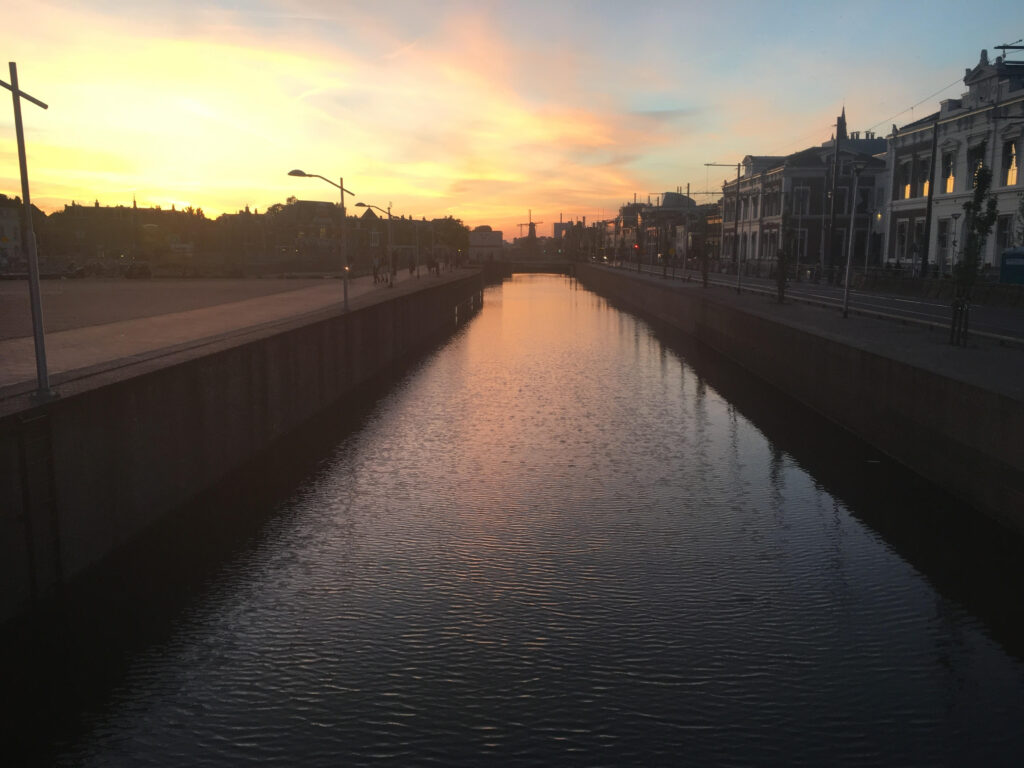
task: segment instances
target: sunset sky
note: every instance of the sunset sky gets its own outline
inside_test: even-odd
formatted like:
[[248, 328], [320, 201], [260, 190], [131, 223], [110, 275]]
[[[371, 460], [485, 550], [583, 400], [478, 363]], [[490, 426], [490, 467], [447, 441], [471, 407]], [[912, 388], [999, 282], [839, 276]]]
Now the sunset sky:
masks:
[[[23, 104], [32, 201], [48, 213], [74, 200], [81, 203], [197, 206], [211, 216], [250, 207], [262, 210], [289, 197], [336, 201], [337, 192], [321, 180], [288, 177], [293, 167], [345, 181], [354, 198], [418, 218], [453, 215], [471, 226], [490, 224], [512, 239], [531, 208], [541, 234], [550, 234], [552, 222], [586, 216], [589, 221], [612, 216], [624, 201], [691, 185], [693, 190], [719, 189], [727, 169], [703, 167], [705, 162], [735, 162], [747, 154], [784, 154], [827, 140], [844, 104], [851, 129], [881, 132], [933, 111], [940, 99], [960, 96], [964, 69], [976, 65], [980, 50], [1024, 38], [1024, 7], [1019, 0], [897, 2], [563, 2], [559, 0], [335, 2], [312, 0], [137, 0], [0, 0], [8, 60], [17, 62], [21, 87], [51, 108]], [[10, 100], [0, 115], [0, 193], [21, 195]]]

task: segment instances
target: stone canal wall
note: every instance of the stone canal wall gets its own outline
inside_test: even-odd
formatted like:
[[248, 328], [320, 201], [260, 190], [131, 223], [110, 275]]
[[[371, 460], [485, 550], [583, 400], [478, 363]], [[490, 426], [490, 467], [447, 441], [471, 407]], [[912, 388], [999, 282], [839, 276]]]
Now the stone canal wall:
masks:
[[652, 316], [696, 338], [956, 496], [1020, 534], [1024, 532], [1024, 401], [906, 362], [894, 354], [855, 345], [817, 331], [752, 313], [716, 292], [693, 287], [687, 289], [631, 273], [578, 264], [577, 277], [582, 285], [642, 315]]
[[479, 272], [357, 305], [347, 314], [327, 313], [258, 330], [233, 334], [206, 346], [95, 374], [61, 387], [60, 397], [43, 405], [27, 406], [0, 419], [0, 619], [13, 615], [171, 512], [392, 365], [453, 330], [481, 306], [483, 283]]

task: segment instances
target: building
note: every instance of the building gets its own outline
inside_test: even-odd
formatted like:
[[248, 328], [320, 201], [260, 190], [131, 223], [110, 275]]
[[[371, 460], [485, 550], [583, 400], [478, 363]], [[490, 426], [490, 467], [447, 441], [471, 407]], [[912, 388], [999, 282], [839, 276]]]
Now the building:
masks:
[[22, 228], [23, 207], [19, 198], [12, 199], [0, 194], [0, 270], [23, 271], [27, 269], [24, 255], [21, 232]]
[[991, 192], [997, 199], [998, 219], [981, 256], [982, 265], [998, 268], [1000, 252], [1013, 244], [1015, 217], [1021, 203], [1019, 196], [1024, 190], [1024, 179], [1020, 172], [1024, 118], [1024, 62], [1009, 62], [998, 56], [991, 64], [984, 49], [976, 66], [966, 70], [963, 81], [967, 89], [960, 98], [941, 101], [939, 111], [902, 127], [894, 127], [888, 139], [887, 160], [891, 172], [885, 258], [888, 264], [907, 264], [916, 273], [924, 261], [930, 274], [949, 274], [963, 244], [966, 224], [962, 206], [973, 196], [975, 171], [984, 164], [994, 172]]
[[723, 181], [721, 258], [724, 263], [740, 261], [747, 273], [767, 276], [772, 273], [780, 250], [785, 250], [799, 265], [819, 274], [842, 267], [849, 247], [849, 230], [852, 210], [854, 232], [853, 257], [858, 264], [869, 259], [877, 263], [880, 238], [870, 238], [875, 233], [880, 205], [877, 190], [879, 177], [885, 175], [884, 151], [887, 143], [871, 133], [847, 132], [845, 113], [838, 118], [836, 136], [820, 145], [785, 156], [746, 156], [740, 165], [739, 177]]
[[468, 260], [472, 263], [483, 263], [501, 259], [503, 255], [503, 232], [493, 230], [490, 226], [482, 225], [473, 229], [469, 234]]

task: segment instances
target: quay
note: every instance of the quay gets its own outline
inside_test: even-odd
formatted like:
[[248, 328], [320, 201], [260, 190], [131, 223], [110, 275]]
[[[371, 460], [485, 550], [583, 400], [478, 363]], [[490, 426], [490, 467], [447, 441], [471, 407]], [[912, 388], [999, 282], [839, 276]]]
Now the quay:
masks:
[[780, 305], [771, 297], [722, 287], [702, 288], [699, 282], [682, 282], [605, 266], [579, 263], [575, 274], [583, 286], [641, 316], [653, 317], [693, 337], [741, 365], [768, 385], [796, 399], [1020, 536], [1024, 529], [1024, 350], [977, 339], [967, 347], [949, 346], [947, 334], [918, 326], [865, 317], [842, 318], [838, 311], [791, 301]]
[[46, 335], [50, 380], [58, 397], [37, 402], [32, 338], [0, 339], [0, 584], [0, 619], [17, 614], [259, 454], [304, 425], [362, 385], [453, 331], [481, 306], [483, 285], [479, 270], [462, 269], [417, 278], [403, 273], [392, 288], [364, 279], [351, 281], [349, 313], [343, 312], [340, 280], [212, 306], [67, 329]]

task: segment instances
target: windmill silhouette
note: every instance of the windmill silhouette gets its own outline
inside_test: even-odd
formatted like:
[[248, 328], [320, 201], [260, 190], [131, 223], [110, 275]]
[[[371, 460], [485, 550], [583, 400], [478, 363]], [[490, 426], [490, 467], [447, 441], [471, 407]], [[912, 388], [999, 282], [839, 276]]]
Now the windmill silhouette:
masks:
[[529, 209], [529, 221], [526, 223], [520, 223], [517, 225], [520, 229], [520, 238], [522, 238], [522, 229], [524, 226], [528, 227], [528, 237], [531, 239], [536, 239], [536, 225], [541, 224], [545, 222], [532, 222], [532, 209]]

